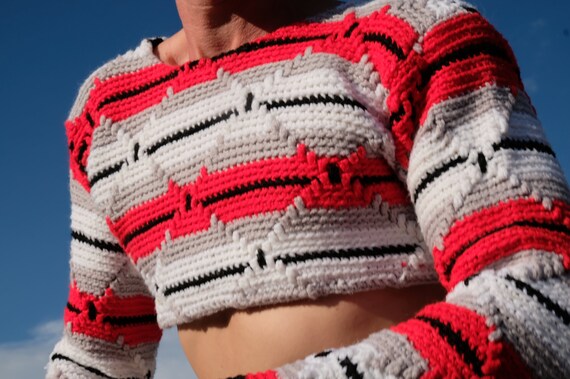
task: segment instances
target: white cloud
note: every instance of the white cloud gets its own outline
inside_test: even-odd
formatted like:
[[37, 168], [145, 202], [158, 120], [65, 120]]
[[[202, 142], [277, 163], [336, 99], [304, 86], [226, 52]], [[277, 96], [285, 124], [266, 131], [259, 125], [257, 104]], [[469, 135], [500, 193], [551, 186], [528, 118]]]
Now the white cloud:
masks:
[[29, 340], [18, 342], [0, 344], [0, 378], [7, 378], [36, 379], [43, 377], [43, 368], [51, 351], [61, 332], [63, 324], [59, 321], [52, 321], [41, 325], [33, 329]]
[[[44, 323], [32, 329], [28, 340], [8, 343], [0, 343], [0, 378], [34, 379], [43, 378], [45, 374], [44, 367], [55, 344], [61, 336], [63, 323], [59, 320]], [[178, 341], [176, 329], [172, 328], [164, 332], [160, 345], [157, 361], [157, 371], [154, 379], [195, 379], [196, 377], [184, 355]]]

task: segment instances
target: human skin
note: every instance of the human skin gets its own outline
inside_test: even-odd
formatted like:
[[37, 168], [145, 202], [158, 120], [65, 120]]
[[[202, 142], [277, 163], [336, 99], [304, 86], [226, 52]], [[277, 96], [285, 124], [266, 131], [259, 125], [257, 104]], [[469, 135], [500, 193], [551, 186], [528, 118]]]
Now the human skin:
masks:
[[224, 378], [246, 373], [264, 371], [324, 350], [353, 344], [373, 333], [389, 327], [410, 318], [424, 306], [444, 299], [446, 290], [438, 283], [413, 286], [399, 289], [389, 288], [343, 295], [332, 295], [314, 300], [310, 299], [288, 303], [237, 311], [228, 310], [178, 327], [180, 342], [187, 358], [200, 379]]
[[[189, 361], [200, 379], [220, 378], [270, 369], [328, 348], [352, 344], [374, 332], [406, 320], [427, 304], [442, 300], [446, 292], [438, 282], [399, 289], [389, 288], [351, 294], [330, 296], [245, 310], [227, 310], [178, 327], [180, 342]], [[155, 53], [162, 62], [175, 66], [189, 61], [212, 56], [237, 47], [276, 29], [281, 26], [289, 24], [334, 4], [334, 0], [312, 0], [309, 10], [306, 2], [295, 1], [223, 0], [177, 0], [176, 5], [183, 26], [179, 31], [156, 47]]]
[[155, 53], [165, 63], [172, 65], [180, 65], [186, 62], [206, 57], [211, 57], [234, 48], [274, 30], [281, 26], [293, 23], [318, 12], [337, 3], [336, 0], [313, 0], [309, 2], [297, 0], [176, 0], [176, 5], [182, 25], [180, 30], [172, 36], [161, 43]]

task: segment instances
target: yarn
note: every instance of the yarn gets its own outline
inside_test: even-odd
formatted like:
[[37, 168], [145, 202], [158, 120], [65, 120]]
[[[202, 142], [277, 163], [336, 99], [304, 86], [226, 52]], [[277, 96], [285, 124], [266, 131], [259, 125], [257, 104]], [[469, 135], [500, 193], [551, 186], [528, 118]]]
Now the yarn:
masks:
[[48, 364], [47, 378], [105, 377], [110, 378], [151, 378], [155, 369], [155, 356], [162, 329], [196, 320], [228, 308], [241, 309], [329, 295], [440, 281], [448, 291], [447, 300], [426, 306], [410, 320], [373, 334], [357, 344], [322, 352], [264, 373], [246, 374], [246, 378], [400, 377], [404, 378], [513, 377], [569, 377], [570, 340], [568, 286], [570, 278], [570, 190], [523, 87], [516, 60], [507, 42], [471, 5], [455, 0], [373, 0], [351, 8], [347, 4], [322, 18], [284, 27], [220, 55], [170, 67], [152, 53], [160, 38], [142, 40], [138, 47], [104, 64], [84, 81], [65, 125], [70, 153], [71, 230], [71, 289], [64, 315], [66, 329]]

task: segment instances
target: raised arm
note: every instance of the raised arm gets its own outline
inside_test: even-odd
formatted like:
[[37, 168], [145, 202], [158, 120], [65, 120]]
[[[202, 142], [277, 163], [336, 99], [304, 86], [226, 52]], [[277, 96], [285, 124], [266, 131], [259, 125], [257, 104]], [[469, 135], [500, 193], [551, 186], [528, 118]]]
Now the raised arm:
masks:
[[132, 263], [108, 228], [105, 215], [90, 196], [87, 178], [87, 144], [85, 140], [87, 133], [77, 133], [80, 129], [89, 127], [89, 116], [84, 108], [93, 80], [93, 75], [82, 85], [66, 125], [70, 154], [71, 238], [70, 255], [70, 291], [64, 314], [65, 329], [62, 337], [53, 350], [48, 362], [46, 378], [150, 378], [155, 370], [155, 357], [161, 332], [157, 324], [153, 297]]
[[570, 273], [570, 196], [567, 183], [521, 82], [518, 67], [510, 47], [498, 32], [474, 9], [454, 1], [442, 2], [443, 6], [435, 14], [434, 21], [407, 51], [391, 40], [390, 48], [401, 56], [392, 76], [383, 76], [391, 88], [387, 103], [396, 152], [395, 158], [406, 181], [424, 237], [433, 254], [440, 281], [448, 291], [446, 300], [425, 307], [412, 318], [389, 329], [380, 331], [351, 346], [325, 351], [265, 373], [249, 374], [245, 378], [458, 378], [487, 377], [510, 378], [570, 378]]

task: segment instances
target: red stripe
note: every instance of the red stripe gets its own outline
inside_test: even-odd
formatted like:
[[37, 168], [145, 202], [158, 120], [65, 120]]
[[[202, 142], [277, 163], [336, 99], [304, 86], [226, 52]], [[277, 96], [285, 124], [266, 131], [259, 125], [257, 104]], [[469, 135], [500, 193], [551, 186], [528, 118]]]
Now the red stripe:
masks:
[[368, 18], [362, 29], [369, 32], [380, 32], [391, 38], [403, 51], [407, 58], [403, 61], [399, 61], [395, 55], [378, 43], [368, 42], [366, 53], [373, 64], [381, 79], [383, 85], [389, 93], [386, 103], [389, 114], [397, 113], [403, 103], [406, 111], [401, 120], [392, 126], [392, 131], [396, 149], [396, 160], [406, 169], [408, 165], [408, 155], [413, 142], [413, 132], [415, 128], [414, 120], [411, 119], [412, 109], [409, 98], [417, 99], [419, 95], [415, 89], [419, 77], [418, 66], [418, 54], [412, 49], [419, 36], [413, 27], [403, 20], [386, 13], [390, 6], [385, 6], [381, 12]]
[[505, 340], [501, 342], [502, 345], [501, 364], [496, 373], [496, 378], [501, 379], [510, 379], [514, 378], [519, 379], [532, 379], [531, 371], [510, 343]]
[[[92, 138], [92, 128], [85, 117], [80, 117], [72, 121], [65, 121], [65, 127], [68, 145], [74, 147], [69, 149], [69, 163], [72, 174], [72, 178], [79, 182], [86, 191], [90, 193], [90, 187], [85, 169], [87, 165], [87, 160], [90, 150]], [[81, 153], [81, 145], [85, 143], [85, 149], [83, 153]]]
[[499, 48], [507, 55], [508, 63], [502, 59], [484, 55], [453, 63], [442, 69], [432, 77], [430, 83], [426, 89], [427, 93], [423, 112], [420, 119], [420, 125], [425, 121], [428, 111], [433, 105], [451, 97], [475, 90], [487, 84], [495, 83], [510, 88], [513, 93], [524, 86], [518, 76], [518, 67], [516, 59], [509, 44], [495, 28], [484, 18], [478, 12], [459, 15], [439, 24], [427, 33], [423, 41], [423, 70], [440, 60], [452, 52], [457, 51], [464, 47], [486, 44]]
[[[481, 372], [486, 376], [500, 378], [511, 378], [519, 376], [508, 376], [516, 373], [522, 378], [529, 378], [529, 371], [520, 357], [506, 341], [501, 340], [493, 341], [489, 339], [489, 335], [496, 330], [496, 325], [487, 326], [485, 317], [467, 308], [444, 302], [440, 302], [426, 306], [416, 315], [435, 319], [447, 325], [467, 343], [482, 363]], [[406, 335], [412, 345], [428, 363], [429, 370], [422, 375], [422, 379], [435, 378], [457, 378], [478, 377], [469, 365], [465, 362], [463, 358], [429, 323], [416, 319], [412, 319], [390, 328], [395, 332]]]
[[[411, 52], [413, 47], [419, 36], [417, 32], [408, 23], [401, 19], [387, 13], [390, 7], [388, 5], [382, 8], [380, 12], [372, 14], [366, 19], [361, 21], [359, 29], [359, 33], [379, 33], [388, 37], [393, 40], [406, 56]], [[395, 71], [401, 63], [395, 54], [378, 42], [367, 42], [365, 52], [374, 66], [382, 81], [382, 85], [389, 89], [391, 94], [393, 89], [402, 83], [403, 79], [400, 72]], [[388, 99], [389, 107], [391, 103], [397, 102], [398, 98], [390, 95]]]
[[266, 370], [268, 371], [251, 374], [252, 373], [245, 375], [245, 379], [279, 379], [278, 375], [277, 377], [277, 372], [273, 370]]
[[[312, 46], [314, 52], [332, 52], [331, 48], [335, 45], [322, 40], [314, 40], [289, 45], [271, 46], [259, 50], [229, 55], [216, 61], [206, 58], [199, 60], [196, 66], [190, 69], [184, 64], [185, 70], [179, 72], [177, 77], [158, 86], [134, 96], [105, 105], [101, 110], [102, 114], [116, 122], [123, 120], [134, 115], [147, 108], [157, 104], [166, 96], [166, 88], [171, 87], [177, 93], [190, 87], [216, 79], [219, 68], [231, 73], [243, 71], [256, 66], [286, 60], [290, 60], [303, 53], [308, 46]], [[120, 75], [114, 80], [106, 80], [101, 83], [101, 89], [93, 92], [89, 102], [96, 107], [106, 99], [118, 93], [143, 86], [178, 69], [160, 63], [135, 73]], [[331, 33], [342, 28], [343, 22], [337, 22], [317, 28], [311, 25], [305, 26], [291, 27], [287, 29], [290, 34], [285, 31], [268, 35], [253, 42], [299, 36], [308, 37]], [[118, 82], [122, 86], [117, 90]]]
[[460, 333], [462, 338], [476, 354], [479, 359], [483, 364], [481, 370], [485, 375], [492, 375], [500, 364], [501, 344], [489, 340], [489, 334], [493, 332], [496, 328], [494, 325], [490, 327], [486, 325], [486, 318], [469, 309], [449, 303], [441, 302], [424, 307], [417, 315], [436, 319], [448, 325], [455, 331]]
[[461, 358], [451, 346], [427, 323], [415, 319], [411, 319], [391, 328], [395, 332], [406, 335], [412, 345], [428, 363], [428, 371], [421, 377], [422, 379], [461, 378], [473, 377], [474, 375], [470, 368]]
[[[542, 204], [532, 199], [518, 199], [500, 203], [494, 206], [476, 212], [455, 223], [451, 228], [443, 243], [445, 247], [443, 251], [434, 248], [434, 254], [435, 267], [443, 284], [448, 290], [467, 277], [480, 271], [495, 261], [523, 250], [532, 249], [544, 250], [563, 256], [565, 268], [570, 268], [570, 236], [561, 232], [535, 227], [510, 225], [517, 222], [534, 222], [558, 225], [564, 225], [570, 229], [570, 206], [562, 201], [555, 201], [552, 210], [545, 209]], [[445, 276], [446, 268], [456, 259], [450, 277]]]
[[[165, 89], [171, 85], [176, 93], [201, 83], [216, 79], [218, 68], [231, 73], [235, 73], [266, 64], [292, 59], [305, 51], [311, 45], [313, 53], [327, 53], [334, 54], [354, 63], [358, 62], [366, 51], [362, 46], [362, 34], [356, 33], [347, 38], [340, 37], [355, 18], [353, 13], [341, 21], [324, 23], [302, 24], [286, 27], [278, 30], [254, 41], [252, 43], [278, 39], [330, 35], [326, 40], [315, 40], [287, 45], [273, 46], [254, 51], [237, 54], [231, 54], [214, 62], [207, 58], [201, 59], [196, 67], [183, 71], [173, 80], [160, 86], [161, 90], [157, 91], [151, 90], [131, 98], [110, 104], [103, 108], [102, 113], [116, 122], [132, 116], [144, 109], [161, 101], [165, 95]], [[387, 6], [381, 13], [375, 12], [366, 18], [361, 20], [363, 32], [373, 32], [379, 30], [391, 38], [406, 51], [410, 51], [418, 34], [406, 23], [395, 17], [386, 14]], [[122, 75], [113, 81], [107, 80], [101, 83], [101, 94], [94, 92], [90, 99], [95, 104], [101, 103], [104, 99], [128, 89], [137, 88], [172, 72], [173, 67], [161, 64], [157, 64], [151, 68], [144, 69], [144, 76], [137, 73]], [[394, 56], [382, 47], [373, 49], [369, 52], [384, 52], [381, 57]], [[117, 83], [121, 85], [117, 92]], [[381, 46], [375, 42], [374, 46]]]
[[[394, 55], [377, 43], [363, 44], [361, 32], [355, 32], [348, 38], [343, 38], [344, 33], [356, 19], [352, 12], [344, 20], [337, 22], [302, 24], [285, 27], [256, 40], [255, 42], [285, 38], [316, 36], [327, 34], [332, 36], [324, 40], [316, 40], [287, 45], [267, 47], [256, 51], [229, 55], [214, 62], [210, 59], [205, 58], [199, 61], [197, 65], [190, 70], [186, 64], [184, 70], [159, 63], [136, 71], [114, 76], [102, 81], [96, 80], [94, 89], [90, 92], [88, 101], [82, 114], [68, 124], [68, 129], [73, 129], [73, 140], [86, 140], [88, 146], [84, 161], [90, 152], [92, 130], [83, 128], [86, 122], [88, 112], [95, 122], [95, 128], [99, 126], [99, 120], [102, 115], [116, 122], [126, 119], [152, 106], [159, 104], [165, 98], [167, 87], [172, 87], [174, 94], [196, 85], [216, 79], [219, 67], [230, 73], [235, 73], [266, 64], [286, 60], [291, 60], [304, 53], [307, 47], [311, 46], [313, 53], [325, 53], [334, 54], [353, 63], [359, 62], [363, 54], [368, 53], [381, 74], [390, 73], [396, 63]], [[390, 37], [406, 52], [411, 50], [417, 34], [407, 23], [386, 13], [387, 6], [380, 12], [374, 12], [369, 17], [359, 20], [362, 25], [362, 32], [371, 32], [380, 31]], [[178, 70], [176, 77], [136, 95], [101, 106], [107, 99], [124, 94], [166, 77]], [[89, 191], [89, 187], [86, 175], [80, 171], [77, 164], [73, 164], [73, 173], [83, 186]]]
[[[318, 156], [313, 152], [307, 152], [305, 146], [300, 143], [296, 156], [269, 158], [210, 173], [204, 167], [195, 182], [180, 186], [171, 181], [167, 192], [160, 197], [137, 206], [115, 221], [108, 219], [110, 229], [120, 241], [124, 241], [129, 234], [147, 224], [161, 215], [175, 212], [174, 219], [161, 223], [136, 237], [123, 248], [135, 262], [140, 258], [149, 254], [159, 247], [164, 239], [164, 233], [168, 229], [172, 238], [195, 233], [205, 230], [210, 227], [211, 214], [215, 214], [218, 219], [226, 223], [239, 218], [267, 212], [281, 211], [293, 203], [294, 197], [301, 196], [306, 208], [342, 208], [368, 206], [373, 200], [376, 194], [380, 194], [383, 201], [391, 205], [409, 204], [409, 199], [404, 187], [395, 177], [390, 167], [382, 158], [368, 158], [363, 146], [356, 152], [345, 158], [322, 156]], [[285, 180], [291, 178], [309, 178], [311, 183], [302, 185], [272, 186], [246, 191], [204, 206], [203, 201], [208, 202], [211, 197], [251, 185], [278, 179]], [[356, 178], [362, 176], [393, 177], [396, 182], [392, 182], [364, 185]], [[330, 183], [328, 170], [329, 164], [335, 164], [339, 168], [341, 183]], [[191, 209], [186, 211], [186, 198], [189, 193], [192, 200]]]
[[423, 40], [422, 44], [424, 52], [423, 56], [427, 63], [432, 63], [444, 56], [466, 44], [472, 44], [482, 42], [491, 42], [495, 45], [502, 48], [509, 56], [511, 61], [516, 65], [516, 59], [509, 44], [495, 28], [480, 13], [467, 13], [465, 14], [460, 14], [444, 22], [440, 23], [427, 32]]
[[[396, 149], [396, 158], [403, 167], [407, 168], [415, 134], [419, 125], [425, 123], [429, 110], [436, 104], [492, 84], [507, 87], [515, 94], [523, 85], [518, 75], [517, 62], [508, 43], [478, 12], [458, 15], [440, 23], [426, 34], [422, 42], [422, 54], [412, 50], [405, 62], [389, 69], [390, 75], [396, 78], [393, 83], [383, 75], [383, 82], [391, 93], [387, 102], [389, 113], [394, 114], [403, 108], [405, 112], [401, 119], [392, 126]], [[508, 61], [488, 55], [481, 54], [472, 58], [454, 62], [436, 71], [421, 92], [422, 74], [426, 74], [428, 69], [450, 53], [465, 47], [482, 44], [483, 43], [497, 47], [506, 53]]]
[[[141, 296], [117, 297], [109, 287], [103, 295], [99, 297], [79, 291], [76, 286], [71, 285], [68, 302], [82, 312], [78, 314], [65, 308], [64, 323], [71, 322], [72, 332], [82, 334], [110, 342], [116, 343], [119, 337], [123, 338], [125, 344], [132, 346], [149, 342], [159, 342], [162, 332], [157, 323], [148, 323], [124, 326], [115, 326], [103, 321], [105, 317], [123, 317], [149, 315], [156, 315], [153, 297]], [[90, 303], [92, 303], [96, 310], [95, 318], [91, 320], [89, 314]]]
[[453, 63], [440, 70], [433, 76], [426, 89], [425, 106], [419, 108], [423, 110], [419, 121], [420, 125], [424, 123], [432, 106], [444, 101], [476, 90], [486, 86], [496, 84], [496, 85], [509, 88], [514, 96], [522, 86], [517, 73], [512, 66], [506, 64], [504, 60], [486, 55], [479, 55], [479, 56]]

